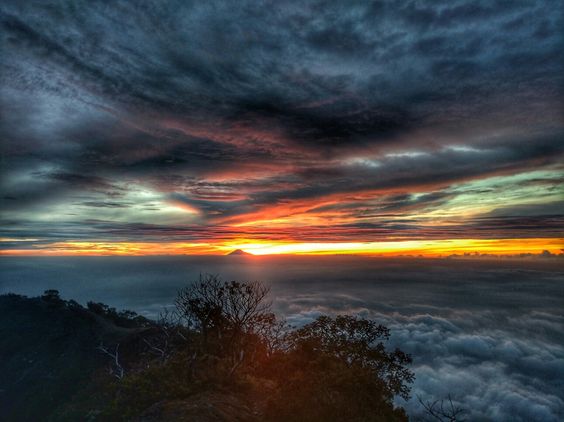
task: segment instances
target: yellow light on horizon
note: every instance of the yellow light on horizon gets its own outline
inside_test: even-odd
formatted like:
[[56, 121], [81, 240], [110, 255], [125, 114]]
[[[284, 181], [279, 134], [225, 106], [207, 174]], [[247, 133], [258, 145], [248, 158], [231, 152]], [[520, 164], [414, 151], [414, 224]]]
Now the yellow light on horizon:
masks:
[[419, 240], [368, 242], [340, 242], [294, 243], [270, 244], [266, 243], [240, 244], [237, 248], [256, 255], [270, 255], [289, 254], [308, 255], [341, 254], [386, 255], [406, 255], [438, 256], [469, 253], [509, 255], [528, 253], [542, 253], [545, 249], [554, 254], [559, 254], [564, 243], [564, 239], [465, 239]]
[[430, 257], [437, 257], [455, 254], [483, 254], [500, 255], [539, 254], [546, 250], [553, 254], [560, 254], [564, 245], [564, 239], [556, 238], [532, 238], [530, 239], [452, 239], [430, 240], [394, 240], [375, 242], [314, 242], [266, 241], [247, 239], [214, 243], [154, 242], [58, 242], [27, 249], [7, 249], [0, 251], [0, 255], [18, 255], [22, 256], [45, 255], [49, 256], [82, 255], [116, 255], [120, 256], [167, 255], [223, 255], [237, 249], [242, 250], [253, 255], [312, 255], [345, 254], [392, 256], [408, 255]]

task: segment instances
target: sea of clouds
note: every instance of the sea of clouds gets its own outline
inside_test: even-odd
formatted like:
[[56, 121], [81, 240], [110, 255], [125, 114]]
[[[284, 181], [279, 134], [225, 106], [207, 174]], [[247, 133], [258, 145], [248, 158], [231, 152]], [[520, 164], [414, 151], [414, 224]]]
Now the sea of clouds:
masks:
[[412, 355], [416, 377], [409, 402], [398, 399], [397, 404], [405, 407], [414, 421], [423, 418], [423, 409], [417, 398], [428, 400], [443, 399], [450, 395], [455, 403], [467, 410], [468, 420], [556, 421], [564, 419], [564, 266], [559, 262], [538, 261], [532, 262], [427, 260], [336, 258], [248, 258], [244, 257], [172, 258], [109, 258], [73, 258], [1, 259], [0, 291], [36, 295], [48, 288], [60, 289], [62, 297], [105, 302], [118, 308], [130, 308], [153, 318], [164, 306], [170, 306], [178, 289], [204, 272], [221, 274], [225, 279], [263, 280], [270, 285], [274, 310], [294, 325], [302, 325], [322, 314], [350, 313], [374, 319], [391, 328], [390, 347], [399, 347]]

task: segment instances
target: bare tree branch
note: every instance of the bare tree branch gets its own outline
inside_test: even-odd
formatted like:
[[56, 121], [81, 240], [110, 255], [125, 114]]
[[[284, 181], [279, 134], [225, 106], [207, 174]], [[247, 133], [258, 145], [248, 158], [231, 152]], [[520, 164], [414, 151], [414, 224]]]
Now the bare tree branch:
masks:
[[97, 349], [112, 358], [112, 363], [111, 363], [109, 372], [117, 378], [121, 379], [125, 376], [125, 371], [123, 367], [119, 361], [119, 348], [120, 344], [118, 343], [115, 348], [114, 352], [109, 351], [102, 342], [101, 342]]
[[425, 401], [418, 395], [417, 397], [419, 402], [423, 407], [427, 415], [440, 422], [463, 422], [462, 417], [466, 410], [455, 405], [450, 394], [444, 399], [432, 401]]

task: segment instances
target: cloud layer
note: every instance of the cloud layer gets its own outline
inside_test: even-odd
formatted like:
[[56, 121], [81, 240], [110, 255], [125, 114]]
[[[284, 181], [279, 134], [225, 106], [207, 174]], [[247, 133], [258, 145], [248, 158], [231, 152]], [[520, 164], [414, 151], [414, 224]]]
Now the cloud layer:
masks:
[[3, 258], [3, 277], [0, 283], [0, 293], [15, 292], [34, 296], [49, 288], [59, 289], [63, 297], [76, 299], [84, 303], [89, 300], [101, 301], [115, 307], [132, 309], [155, 318], [164, 306], [171, 306], [179, 288], [194, 280], [203, 272], [219, 274], [226, 280], [262, 280], [270, 285], [275, 311], [295, 325], [303, 324], [322, 314], [348, 313], [376, 319], [391, 329], [391, 347], [397, 346], [413, 355], [416, 378], [411, 401], [397, 403], [406, 407], [414, 421], [423, 413], [416, 397], [420, 395], [425, 400], [445, 398], [450, 392], [456, 402], [469, 411], [468, 420], [559, 421], [564, 417], [564, 339], [563, 288], [564, 270], [561, 262], [522, 261], [518, 263], [437, 260], [379, 259], [352, 257], [209, 257], [113, 257]]

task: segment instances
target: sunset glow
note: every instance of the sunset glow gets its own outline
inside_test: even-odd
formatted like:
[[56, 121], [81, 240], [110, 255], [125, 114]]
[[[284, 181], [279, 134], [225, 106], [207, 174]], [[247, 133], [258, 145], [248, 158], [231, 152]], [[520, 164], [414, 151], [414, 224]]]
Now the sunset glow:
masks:
[[[90, 5], [94, 27], [86, 31], [74, 21], [59, 25], [56, 14], [30, 12], [33, 6], [15, 4], [6, 13], [6, 39], [1, 102], [2, 109], [0, 255], [79, 255], [226, 254], [237, 248], [255, 254], [343, 254], [447, 256], [453, 254], [561, 254], [564, 231], [564, 124], [562, 118], [562, 69], [546, 57], [555, 57], [563, 51], [551, 17], [539, 22], [536, 32], [512, 23], [514, 14], [494, 13], [465, 27], [464, 14], [450, 23], [437, 16], [427, 30], [412, 13], [390, 6], [390, 15], [376, 21], [369, 5], [348, 5], [325, 17], [321, 9], [283, 6], [266, 22], [226, 4], [211, 13], [204, 4], [184, 13], [201, 17], [175, 23], [179, 33], [163, 27], [165, 43], [151, 31], [126, 35], [115, 29], [115, 21], [134, 19], [130, 27], [153, 20], [130, 4], [114, 20]], [[540, 16], [536, 6], [520, 6], [524, 22]], [[493, 27], [503, 27], [492, 40], [482, 38]], [[100, 26], [105, 42], [90, 45]], [[338, 32], [332, 18], [343, 18]], [[221, 41], [209, 35], [216, 27]], [[436, 12], [448, 13], [441, 5]]]
[[560, 0], [225, 0], [179, 1], [3, 0], [0, 9], [0, 422], [69, 420], [325, 422], [412, 421], [564, 422], [564, 2]]
[[419, 240], [403, 241], [367, 242], [301, 243], [284, 243], [241, 241], [219, 245], [191, 243], [141, 243], [123, 242], [119, 243], [95, 242], [64, 242], [49, 244], [39, 249], [13, 249], [1, 251], [0, 255], [24, 256], [93, 255], [130, 255], [134, 256], [147, 255], [190, 255], [199, 254], [204, 255], [225, 254], [238, 249], [253, 255], [285, 255], [289, 254], [308, 255], [348, 254], [375, 256], [404, 256], [445, 257], [456, 254], [468, 257], [493, 256], [517, 257], [528, 254], [539, 255], [543, 253], [557, 255], [561, 253], [564, 239], [535, 238], [531, 239], [505, 239], [501, 240], [481, 239], [432, 240], [424, 241]]

